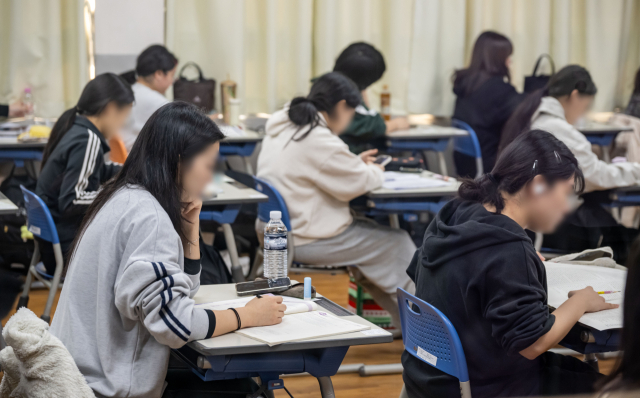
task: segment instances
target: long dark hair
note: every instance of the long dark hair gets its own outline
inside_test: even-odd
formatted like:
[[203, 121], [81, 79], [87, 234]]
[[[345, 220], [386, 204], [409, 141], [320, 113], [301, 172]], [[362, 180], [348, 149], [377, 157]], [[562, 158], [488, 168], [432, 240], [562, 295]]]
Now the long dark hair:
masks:
[[177, 233], [184, 239], [185, 235], [182, 229], [182, 209], [188, 204], [181, 201], [182, 187], [179, 176], [179, 166], [185, 167], [198, 154], [224, 137], [217, 125], [196, 107], [182, 101], [174, 101], [158, 109], [149, 119], [140, 132], [120, 172], [112, 179], [103, 185], [102, 189], [88, 209], [69, 251], [68, 264], [78, 246], [84, 232], [99, 211], [118, 190], [129, 185], [136, 185], [146, 190], [154, 196], [168, 215]]
[[299, 136], [294, 135], [292, 141], [299, 141], [305, 138], [320, 122], [320, 117], [319, 112], [324, 111], [331, 117], [336, 104], [342, 100], [345, 100], [348, 106], [355, 109], [361, 102], [360, 92], [354, 82], [344, 75], [337, 72], [332, 72], [324, 75], [317, 79], [311, 88], [309, 95], [305, 97], [296, 97], [291, 101], [288, 113], [289, 119], [295, 124], [301, 128], [305, 126], [309, 126], [308, 130]]
[[76, 115], [91, 116], [100, 115], [109, 103], [113, 102], [120, 107], [132, 104], [134, 101], [134, 95], [130, 86], [118, 75], [111, 73], [105, 73], [98, 76], [89, 82], [84, 88], [76, 106], [64, 112], [58, 119], [53, 128], [49, 139], [44, 149], [41, 167], [44, 167], [50, 155], [75, 122]]
[[597, 92], [597, 88], [588, 71], [584, 68], [578, 65], [569, 65], [564, 67], [551, 77], [545, 88], [536, 91], [530, 94], [516, 109], [505, 124], [501, 135], [500, 150], [504, 148], [520, 134], [528, 130], [531, 124], [531, 119], [535, 112], [539, 107], [543, 97], [548, 96], [556, 98], [571, 94], [576, 89], [580, 95], [589, 96], [594, 96]]
[[640, 288], [640, 237], [633, 243], [627, 263], [628, 271], [624, 296], [623, 315], [623, 328], [621, 334], [620, 354], [613, 372], [600, 384], [603, 385], [607, 384], [606, 390], [627, 389], [640, 388], [640, 363], [637, 359], [640, 354], [640, 340], [638, 340], [638, 332], [640, 329], [640, 318], [638, 314], [640, 310], [640, 295], [637, 293]]
[[496, 76], [506, 78], [510, 83], [510, 71], [506, 64], [507, 59], [513, 52], [513, 47], [511, 41], [505, 36], [493, 31], [484, 31], [477, 39], [474, 45], [470, 65], [466, 68], [455, 71], [453, 78], [454, 90], [457, 95], [465, 95], [474, 91], [490, 78]]
[[634, 86], [633, 90], [632, 95], [635, 95], [640, 94], [640, 68], [639, 68], [636, 73], [634, 81]]
[[551, 134], [540, 130], [534, 130], [521, 135], [505, 149], [499, 157], [492, 171], [473, 180], [469, 179], [463, 181], [459, 189], [458, 193], [461, 198], [494, 206], [499, 215], [504, 208], [505, 203], [502, 193], [513, 194], [519, 191], [537, 175], [542, 175], [550, 185], [559, 180], [567, 180], [574, 176], [576, 193], [581, 193], [584, 187], [584, 177], [578, 165], [578, 161], [566, 145]]

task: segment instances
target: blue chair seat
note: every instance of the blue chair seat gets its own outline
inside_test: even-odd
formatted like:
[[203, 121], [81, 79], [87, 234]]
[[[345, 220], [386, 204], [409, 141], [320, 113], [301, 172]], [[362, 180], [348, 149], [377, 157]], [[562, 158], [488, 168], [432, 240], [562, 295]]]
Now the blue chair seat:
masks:
[[53, 276], [47, 273], [46, 268], [43, 262], [38, 262], [40, 263], [36, 264], [35, 269], [38, 274], [44, 278], [49, 280], [54, 278], [53, 277]]

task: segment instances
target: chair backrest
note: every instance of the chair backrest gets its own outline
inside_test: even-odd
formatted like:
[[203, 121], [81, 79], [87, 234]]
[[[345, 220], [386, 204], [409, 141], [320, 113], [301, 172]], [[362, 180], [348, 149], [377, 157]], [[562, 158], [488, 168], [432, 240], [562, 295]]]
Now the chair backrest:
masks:
[[402, 328], [403, 342], [406, 350], [414, 356], [444, 372], [457, 378], [461, 383], [469, 381], [465, 355], [458, 335], [453, 325], [443, 313], [431, 305], [398, 287], [397, 294]]
[[476, 178], [484, 173], [482, 163], [482, 154], [480, 145], [476, 134], [472, 127], [464, 122], [457, 119], [451, 119], [452, 127], [462, 129], [467, 131], [469, 135], [464, 137], [455, 137], [454, 142], [454, 150], [461, 153], [475, 158], [477, 171]]
[[27, 226], [29, 231], [40, 238], [53, 244], [59, 244], [59, 239], [56, 227], [49, 210], [45, 203], [38, 196], [21, 185], [20, 187], [23, 193], [24, 200], [27, 213]]
[[109, 151], [110, 161], [123, 164], [125, 162], [128, 155], [128, 152], [124, 143], [119, 136], [114, 136], [109, 140], [110, 152]]
[[282, 221], [289, 232], [291, 229], [291, 225], [288, 210], [285, 201], [278, 191], [269, 183], [265, 180], [254, 177], [255, 184], [254, 189], [268, 196], [269, 200], [258, 204], [258, 218], [262, 221], [267, 223], [270, 219], [270, 211], [280, 211], [282, 214]]

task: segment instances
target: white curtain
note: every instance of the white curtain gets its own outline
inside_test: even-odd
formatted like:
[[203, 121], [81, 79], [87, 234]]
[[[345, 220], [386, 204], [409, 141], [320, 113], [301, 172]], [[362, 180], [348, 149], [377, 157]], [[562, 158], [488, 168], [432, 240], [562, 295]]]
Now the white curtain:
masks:
[[488, 28], [508, 35], [514, 43], [512, 82], [521, 91], [525, 75], [531, 74], [536, 58], [543, 53], [551, 53], [558, 68], [571, 63], [581, 64], [590, 70], [599, 88], [594, 110], [609, 110], [626, 105], [635, 71], [640, 65], [640, 6], [636, 0], [293, 0], [168, 0], [167, 17], [167, 43], [182, 61], [194, 60], [202, 66], [206, 74], [222, 81], [229, 75], [238, 83], [246, 112], [272, 112], [296, 95], [303, 94], [308, 90], [310, 78], [331, 70], [335, 59], [343, 48], [355, 41], [369, 41], [384, 53], [388, 69], [381, 81], [369, 88], [370, 101], [377, 109], [382, 85], [387, 84], [392, 94], [392, 108], [395, 113], [430, 113], [450, 116], [455, 99], [451, 91], [451, 76], [455, 69], [465, 67], [477, 35]]
[[57, 117], [63, 110], [72, 106], [76, 103], [82, 88], [88, 79], [83, 17], [83, 0], [0, 0], [0, 103], [9, 103], [21, 98], [26, 87], [31, 87], [36, 107], [36, 116]]

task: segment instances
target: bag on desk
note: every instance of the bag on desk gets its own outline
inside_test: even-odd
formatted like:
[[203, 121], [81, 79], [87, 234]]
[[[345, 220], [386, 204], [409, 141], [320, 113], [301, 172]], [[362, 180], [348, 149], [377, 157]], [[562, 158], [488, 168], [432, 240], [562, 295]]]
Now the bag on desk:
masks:
[[232, 283], [232, 277], [223, 259], [215, 248], [204, 243], [201, 237], [199, 242], [201, 251], [201, 267], [200, 281], [201, 285], [218, 284]]
[[[215, 87], [216, 83], [214, 79], [204, 79], [201, 68], [193, 62], [187, 62], [180, 70], [178, 79], [173, 83], [174, 100], [181, 100], [195, 105], [207, 113], [211, 111], [215, 108]], [[184, 70], [190, 66], [195, 67], [198, 72], [198, 78], [195, 80], [188, 80], [183, 75]]]
[[[553, 60], [549, 54], [542, 54], [537, 60], [535, 65], [531, 76], [525, 76], [524, 87], [524, 92], [529, 93], [545, 87], [548, 82], [550, 78], [555, 72], [555, 66]], [[551, 75], [536, 75], [539, 66], [541, 62], [544, 58], [548, 58], [551, 68]]]

